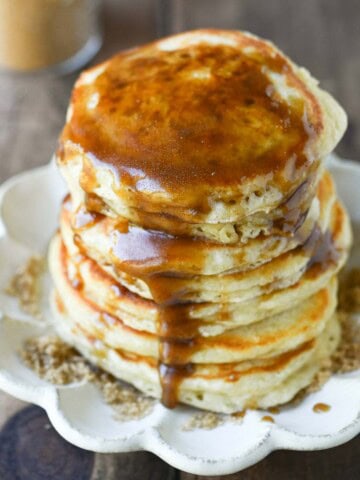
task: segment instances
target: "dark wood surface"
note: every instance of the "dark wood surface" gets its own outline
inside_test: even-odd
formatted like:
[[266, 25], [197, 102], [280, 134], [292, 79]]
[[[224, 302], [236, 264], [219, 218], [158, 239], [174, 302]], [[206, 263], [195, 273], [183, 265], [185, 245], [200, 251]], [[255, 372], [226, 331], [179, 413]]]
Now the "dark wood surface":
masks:
[[[173, 29], [181, 29], [184, 21], [191, 28], [208, 26], [245, 29], [271, 39], [296, 61], [307, 67], [344, 106], [349, 116], [349, 128], [337, 151], [342, 155], [354, 159], [360, 159], [360, 5], [358, 0], [306, 0], [302, 2], [278, 0], [177, 0], [177, 12], [185, 7], [182, 2], [193, 5], [191, 11], [187, 8], [173, 25]], [[93, 454], [73, 447], [60, 438], [50, 425], [44, 412], [0, 392], [0, 480], [7, 480], [164, 480], [171, 479], [194, 480], [200, 477], [176, 471], [154, 456], [145, 452], [110, 455]], [[2, 73], [0, 77], [0, 155], [0, 181], [22, 170], [47, 163], [55, 147], [57, 136], [62, 126], [69, 95], [76, 76], [58, 77], [39, 75], [18, 75]], [[237, 474], [221, 478], [249, 480], [355, 479], [360, 478], [360, 437], [332, 450], [317, 452], [275, 452], [257, 465]], [[95, 62], [122, 48], [141, 43], [156, 37], [156, 0], [106, 0], [104, 20], [105, 28], [104, 45]]]

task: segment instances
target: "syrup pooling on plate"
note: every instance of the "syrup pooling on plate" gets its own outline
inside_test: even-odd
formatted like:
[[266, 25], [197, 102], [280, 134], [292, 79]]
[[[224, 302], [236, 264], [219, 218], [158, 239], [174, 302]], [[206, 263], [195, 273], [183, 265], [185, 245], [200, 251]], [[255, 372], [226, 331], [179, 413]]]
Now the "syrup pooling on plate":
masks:
[[[287, 60], [279, 54], [259, 50], [249, 54], [228, 45], [211, 46], [200, 43], [185, 50], [159, 51], [153, 43], [139, 53], [136, 49], [120, 54], [107, 63], [92, 83], [79, 83], [72, 96], [73, 112], [62, 134], [59, 157], [66, 162], [63, 150], [68, 140], [82, 147], [87, 156], [82, 173], [82, 186], [88, 194], [95, 189], [94, 172], [100, 166], [109, 166], [123, 186], [137, 194], [136, 208], [152, 212], [152, 206], [146, 202], [146, 194], [159, 192], [174, 200], [174, 205], [188, 210], [189, 218], [197, 212], [208, 212], [211, 195], [216, 188], [236, 187], [257, 176], [270, 175], [275, 183], [290, 187], [294, 179], [283, 176], [284, 167], [291, 161], [295, 171], [314, 162], [308, 148], [320, 125], [309, 123], [304, 99], [312, 100], [311, 94], [296, 76]], [[299, 88], [301, 95], [283, 99], [272, 82], [270, 74], [285, 75], [288, 82]], [[98, 103], [94, 108], [88, 109], [88, 100], [95, 92], [98, 96]]]
[[318, 403], [313, 406], [313, 411], [316, 413], [323, 413], [328, 412], [331, 408], [331, 406], [327, 404], [323, 403]]

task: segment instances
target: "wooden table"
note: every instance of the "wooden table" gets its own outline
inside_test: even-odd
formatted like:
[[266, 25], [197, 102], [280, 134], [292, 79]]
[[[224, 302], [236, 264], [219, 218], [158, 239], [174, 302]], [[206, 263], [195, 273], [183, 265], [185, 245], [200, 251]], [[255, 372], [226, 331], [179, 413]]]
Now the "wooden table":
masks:
[[[337, 152], [349, 158], [360, 159], [360, 14], [358, 0], [308, 0], [301, 2], [278, 0], [196, 0], [196, 11], [188, 21], [191, 26], [230, 26], [248, 30], [273, 40], [295, 60], [306, 66], [343, 105], [349, 114], [349, 128]], [[148, 480], [184, 479], [193, 480], [199, 477], [176, 471], [153, 455], [144, 452], [138, 453], [104, 455], [83, 451], [65, 442], [49, 424], [46, 414], [39, 407], [30, 406], [0, 392], [0, 480]], [[63, 124], [65, 111], [75, 75], [60, 78], [45, 76], [25, 76], [2, 74], [0, 78], [0, 113], [1, 119], [0, 142], [0, 181], [18, 172], [47, 162], [55, 148], [57, 136]], [[275, 452], [256, 466], [226, 478], [249, 480], [306, 479], [329, 480], [342, 478], [349, 480], [360, 478], [360, 438], [358, 437], [347, 444], [327, 451], [315, 452]], [[96, 61], [122, 48], [156, 37], [155, 17], [156, 0], [106, 0], [105, 5], [105, 44]]]

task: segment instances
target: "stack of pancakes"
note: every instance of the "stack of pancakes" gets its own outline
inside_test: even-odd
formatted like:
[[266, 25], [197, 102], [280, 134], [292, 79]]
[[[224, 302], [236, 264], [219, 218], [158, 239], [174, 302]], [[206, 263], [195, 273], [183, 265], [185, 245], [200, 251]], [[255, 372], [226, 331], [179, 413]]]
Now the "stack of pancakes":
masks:
[[246, 33], [203, 30], [173, 36], [123, 53], [83, 73], [75, 85], [57, 156], [58, 164], [70, 190], [61, 207], [60, 230], [50, 245], [50, 265], [55, 285], [53, 304], [56, 328], [61, 336], [96, 364], [172, 408], [178, 401], [214, 411], [229, 412], [284, 403], [312, 381], [323, 360], [330, 356], [339, 342], [340, 330], [335, 316], [338, 272], [345, 261], [352, 240], [348, 217], [337, 197], [331, 176], [324, 168], [324, 158], [332, 151], [346, 128], [346, 114], [306, 71], [296, 66], [271, 44]]

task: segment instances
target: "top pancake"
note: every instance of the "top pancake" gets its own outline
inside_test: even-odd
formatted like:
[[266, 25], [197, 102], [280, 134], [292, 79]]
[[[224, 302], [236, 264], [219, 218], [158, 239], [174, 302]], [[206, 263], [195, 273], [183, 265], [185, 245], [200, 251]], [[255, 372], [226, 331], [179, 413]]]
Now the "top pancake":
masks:
[[121, 53], [104, 63], [83, 73], [75, 86], [58, 153], [58, 161], [68, 182], [73, 199], [85, 202], [94, 195], [117, 214], [136, 222], [139, 211], [162, 215], [189, 223], [228, 223], [262, 211], [269, 211], [282, 203], [307, 179], [316, 173], [320, 159], [332, 150], [344, 132], [347, 118], [340, 106], [327, 94], [318, 88], [315, 80], [304, 70], [295, 65], [271, 44], [246, 33], [210, 30], [200, 30], [175, 36]]

